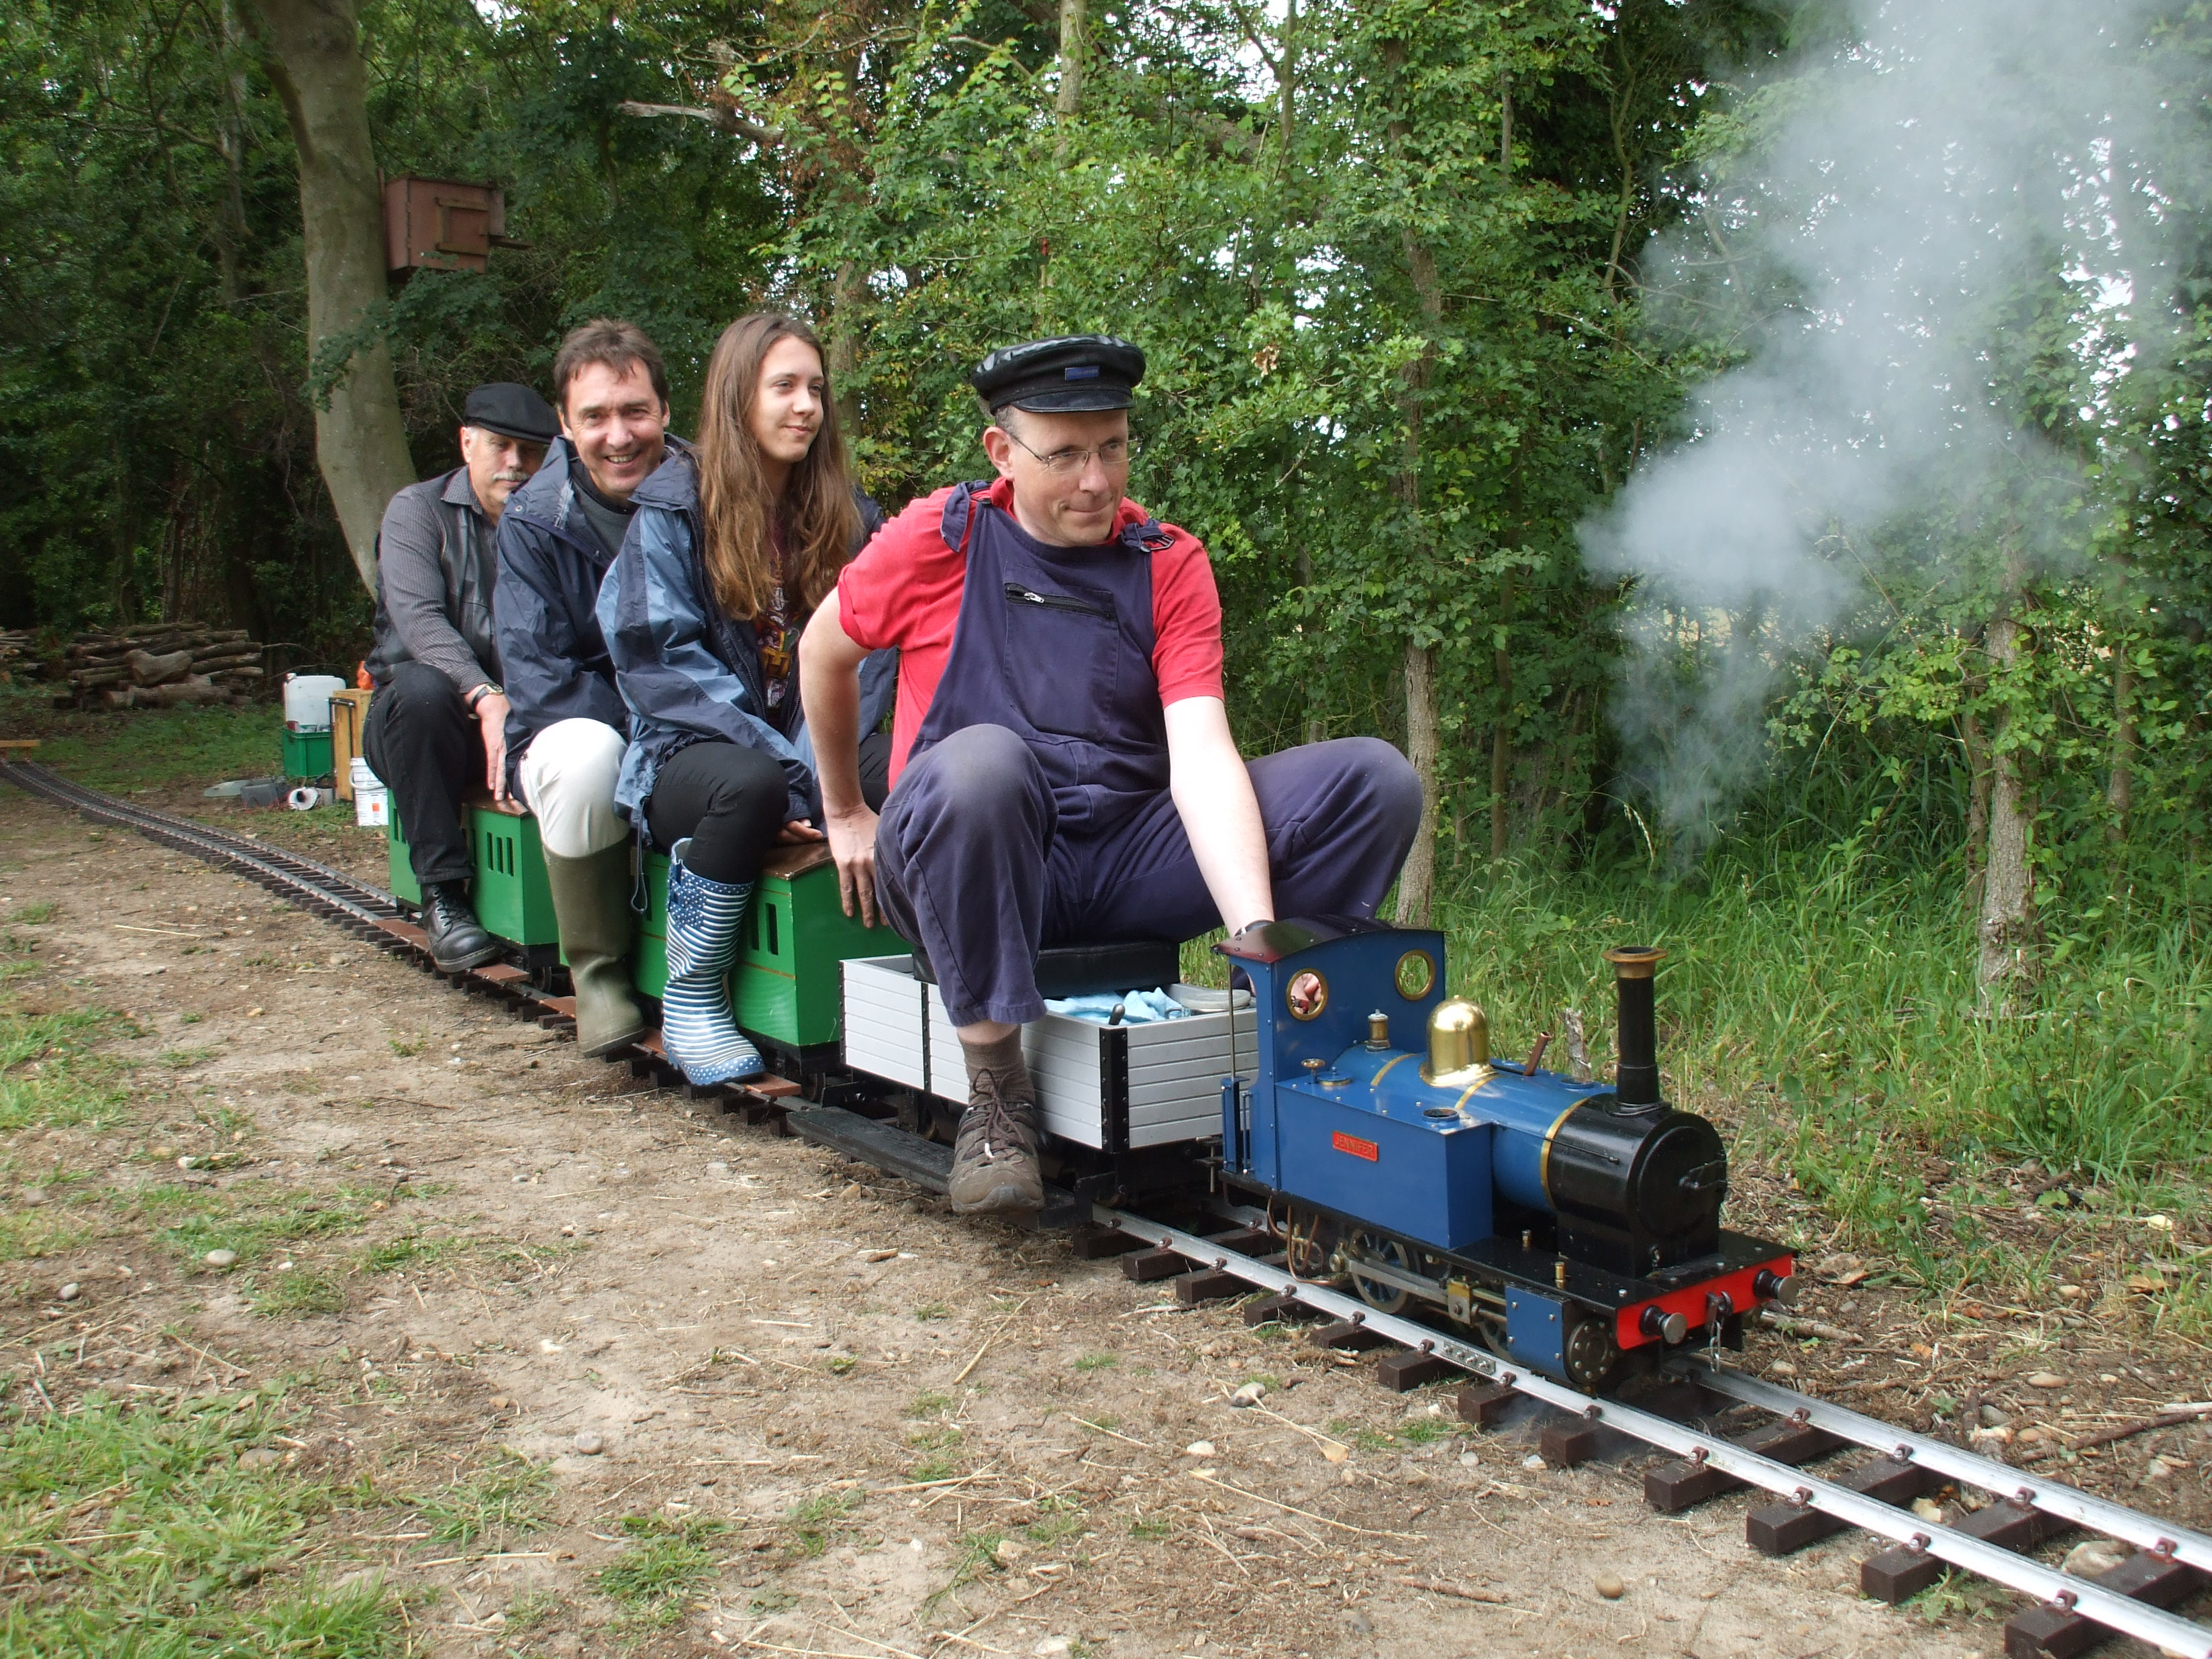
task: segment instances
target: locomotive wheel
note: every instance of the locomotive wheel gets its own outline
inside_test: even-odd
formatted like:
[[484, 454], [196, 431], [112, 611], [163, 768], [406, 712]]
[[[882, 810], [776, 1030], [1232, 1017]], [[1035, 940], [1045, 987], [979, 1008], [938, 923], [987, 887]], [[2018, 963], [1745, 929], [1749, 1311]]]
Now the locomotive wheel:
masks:
[[1351, 1238], [1346, 1263], [1354, 1289], [1363, 1300], [1386, 1315], [1401, 1312], [1412, 1300], [1412, 1292], [1387, 1282], [1365, 1279], [1358, 1273], [1358, 1262], [1363, 1259], [1376, 1261], [1403, 1273], [1412, 1272], [1408, 1253], [1401, 1243], [1362, 1231]]
[[1621, 1357], [1610, 1319], [1586, 1316], [1576, 1322], [1569, 1332], [1565, 1346], [1565, 1361], [1570, 1381], [1577, 1387], [1593, 1392], [1601, 1391], [1611, 1384], [1619, 1369]]

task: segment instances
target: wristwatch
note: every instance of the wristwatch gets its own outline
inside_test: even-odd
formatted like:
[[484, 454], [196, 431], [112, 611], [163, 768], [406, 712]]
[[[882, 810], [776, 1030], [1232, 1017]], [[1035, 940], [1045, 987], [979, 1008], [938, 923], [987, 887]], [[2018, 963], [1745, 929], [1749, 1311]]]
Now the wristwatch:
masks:
[[465, 697], [465, 707], [471, 714], [474, 714], [482, 700], [488, 696], [496, 695], [504, 696], [503, 687], [493, 683], [485, 683], [472, 690]]

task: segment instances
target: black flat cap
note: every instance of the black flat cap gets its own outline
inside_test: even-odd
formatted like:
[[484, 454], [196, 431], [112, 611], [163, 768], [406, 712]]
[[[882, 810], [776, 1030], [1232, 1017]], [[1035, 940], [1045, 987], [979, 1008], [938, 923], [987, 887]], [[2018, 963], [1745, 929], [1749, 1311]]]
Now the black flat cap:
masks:
[[463, 416], [464, 423], [514, 438], [538, 443], [549, 443], [560, 434], [559, 421], [554, 410], [538, 393], [527, 386], [509, 382], [477, 385], [466, 397]]
[[1106, 411], [1131, 408], [1133, 390], [1146, 373], [1146, 359], [1141, 350], [1126, 340], [1098, 334], [1039, 340], [994, 349], [969, 376], [971, 384], [988, 406], [994, 411], [1009, 406], [1040, 413]]

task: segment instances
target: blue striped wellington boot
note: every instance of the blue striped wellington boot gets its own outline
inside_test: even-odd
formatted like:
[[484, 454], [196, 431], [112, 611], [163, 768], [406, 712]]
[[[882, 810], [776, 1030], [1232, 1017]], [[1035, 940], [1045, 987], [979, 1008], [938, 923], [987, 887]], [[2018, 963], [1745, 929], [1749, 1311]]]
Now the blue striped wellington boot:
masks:
[[734, 958], [739, 931], [753, 895], [754, 884], [728, 884], [708, 879], [690, 870], [684, 860], [690, 845], [688, 837], [672, 848], [666, 896], [666, 982], [663, 994], [662, 1042], [669, 1060], [679, 1066], [690, 1082], [702, 1085], [736, 1081], [762, 1074], [766, 1069], [761, 1056], [736, 1025], [726, 976]]

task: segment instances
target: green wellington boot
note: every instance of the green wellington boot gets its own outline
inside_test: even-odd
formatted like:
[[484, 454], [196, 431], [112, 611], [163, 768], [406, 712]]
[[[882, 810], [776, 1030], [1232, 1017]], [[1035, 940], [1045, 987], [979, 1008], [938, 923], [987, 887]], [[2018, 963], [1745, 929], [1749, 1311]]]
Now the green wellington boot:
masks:
[[563, 858], [548, 852], [544, 855], [561, 942], [567, 957], [574, 988], [578, 1042], [583, 1054], [592, 1058], [612, 1052], [643, 1036], [647, 1024], [632, 996], [624, 960], [633, 941], [637, 921], [629, 902], [633, 883], [629, 842], [625, 842], [582, 858]]

